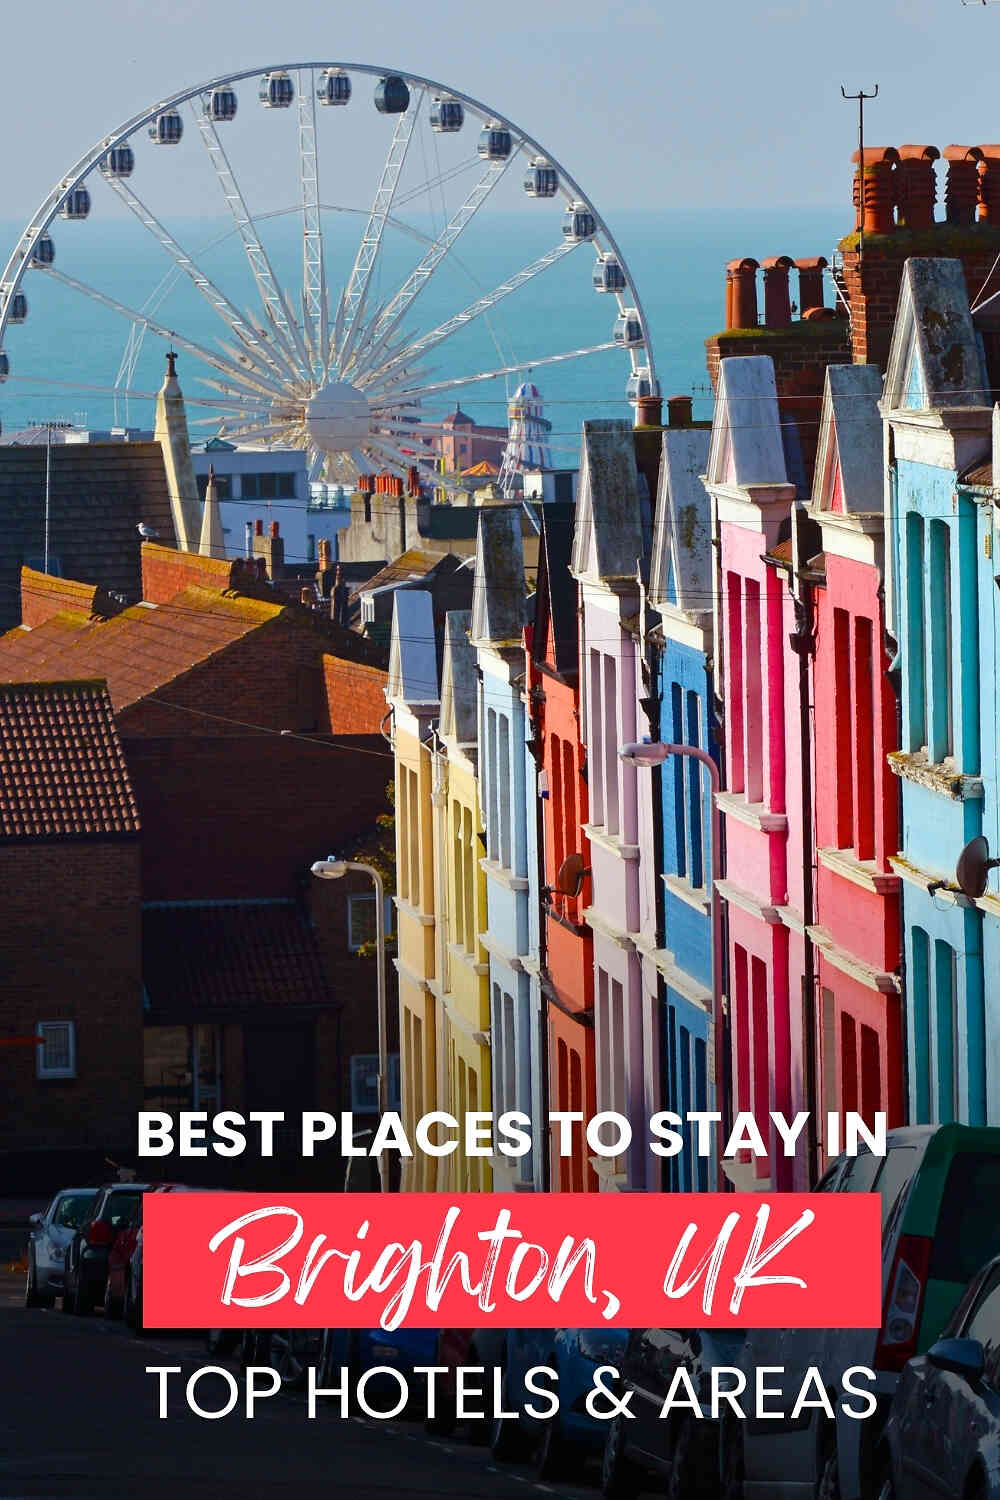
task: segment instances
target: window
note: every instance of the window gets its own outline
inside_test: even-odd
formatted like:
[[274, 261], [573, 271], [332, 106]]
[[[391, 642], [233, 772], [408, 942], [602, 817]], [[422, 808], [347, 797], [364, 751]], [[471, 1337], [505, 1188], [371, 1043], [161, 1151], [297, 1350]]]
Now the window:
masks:
[[294, 472], [270, 472], [244, 473], [241, 478], [241, 498], [266, 500], [295, 498], [296, 488]]
[[[374, 1114], [378, 1112], [378, 1054], [354, 1054], [350, 1059], [351, 1110], [356, 1114]], [[389, 1109], [395, 1111], [400, 1110], [400, 1078], [399, 1053], [392, 1053], [389, 1057]]]
[[929, 581], [932, 628], [929, 634], [930, 722], [929, 758], [936, 764], [954, 753], [952, 703], [951, 660], [952, 626], [950, 528], [945, 520], [933, 520], [930, 524], [930, 576]]
[[605, 802], [605, 829], [608, 834], [617, 835], [620, 830], [619, 773], [617, 718], [617, 664], [614, 656], [606, 655], [604, 659], [604, 702], [603, 707], [605, 754], [604, 790]]
[[316, 559], [316, 538], [315, 534], [307, 534], [306, 539], [306, 562], [314, 562]]
[[929, 941], [926, 931], [915, 926], [912, 931], [912, 956], [909, 979], [912, 1012], [911, 1025], [913, 1068], [911, 1082], [911, 1119], [931, 1122], [931, 1097], [929, 1063], [931, 1048]]
[[408, 795], [409, 784], [408, 769], [401, 763], [397, 763], [396, 827], [397, 839], [397, 888], [399, 898], [405, 901], [409, 900], [409, 832]]
[[510, 725], [507, 716], [502, 714], [499, 718], [498, 731], [498, 774], [499, 780], [498, 791], [499, 813], [499, 862], [506, 868], [510, 868], [512, 863], [511, 842], [511, 773], [510, 748]]
[[924, 587], [924, 524], [922, 516], [911, 511], [906, 518], [906, 627], [909, 649], [906, 656], [908, 667], [907, 689], [908, 697], [906, 720], [907, 750], [911, 752], [919, 751], [926, 742], [926, 697]]
[[745, 753], [746, 797], [752, 803], [762, 802], [764, 794], [763, 771], [763, 645], [760, 588], [759, 582], [747, 579], [745, 583], [746, 598], [745, 609], [745, 719], [746, 749]]
[[851, 691], [850, 616], [845, 609], [835, 608], [834, 613], [833, 645], [834, 649], [834, 702], [837, 761], [840, 772], [836, 780], [836, 834], [838, 848], [845, 849], [852, 847], [854, 842], [854, 819], [852, 777], [847, 773], [852, 764], [851, 740], [853, 721]]
[[40, 1079], [67, 1079], [76, 1077], [76, 1048], [75, 1025], [74, 1021], [44, 1021], [37, 1024], [35, 1034], [40, 1041], [36, 1048], [36, 1076]]
[[[232, 497], [232, 480], [230, 475], [222, 474], [215, 474], [215, 481], [216, 494], [219, 501], [229, 501]], [[199, 498], [204, 501], [207, 489], [208, 475], [203, 474], [196, 475]]]
[[590, 721], [590, 735], [589, 752], [591, 815], [595, 827], [603, 824], [605, 816], [603, 708], [601, 653], [591, 648], [589, 661], [590, 671], [589, 715]]
[[493, 990], [494, 1106], [497, 1115], [517, 1108], [517, 1035], [515, 1019], [515, 999], [495, 983]]
[[407, 805], [408, 812], [409, 880], [410, 900], [415, 907], [421, 905], [420, 859], [419, 792], [418, 773], [410, 768], [406, 773], [408, 780]]
[[959, 1108], [956, 1040], [958, 1031], [956, 969], [956, 954], [949, 944], [939, 940], [934, 943], [934, 977], [936, 1034], [937, 1118], [944, 1122], [957, 1120]]
[[856, 781], [855, 824], [852, 840], [858, 860], [872, 860], [876, 854], [874, 837], [876, 745], [874, 651], [872, 622], [869, 618], [859, 617], [854, 620], [854, 710], [852, 717], [855, 733], [855, 743], [853, 760]]
[[487, 811], [488, 855], [491, 860], [497, 861], [499, 857], [498, 788], [497, 715], [495, 708], [490, 708], [487, 712]]
[[[348, 947], [350, 952], [357, 952], [363, 945], [377, 942], [376, 923], [376, 898], [374, 894], [362, 893], [348, 896]], [[387, 937], [392, 933], [392, 910], [391, 901], [388, 897], [385, 902], [385, 932]]]
[[730, 784], [733, 792], [743, 792], [745, 784], [743, 688], [743, 643], [741, 581], [738, 574], [730, 572], [727, 577], [728, 651], [728, 672], [731, 688], [728, 718], [730, 739], [729, 748]]

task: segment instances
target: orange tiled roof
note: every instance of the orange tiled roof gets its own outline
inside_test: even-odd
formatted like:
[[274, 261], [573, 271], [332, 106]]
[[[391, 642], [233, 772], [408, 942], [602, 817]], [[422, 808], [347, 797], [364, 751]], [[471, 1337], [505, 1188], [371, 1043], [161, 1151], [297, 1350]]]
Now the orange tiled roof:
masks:
[[115, 713], [152, 692], [282, 613], [283, 604], [195, 587], [186, 588], [167, 604], [133, 606], [110, 618], [90, 618], [63, 611], [31, 630], [17, 628], [0, 637], [0, 680], [36, 681], [47, 677], [106, 678]]
[[0, 841], [65, 837], [103, 837], [136, 833], [140, 829], [137, 808], [114, 721], [110, 696], [103, 681], [0, 683]]

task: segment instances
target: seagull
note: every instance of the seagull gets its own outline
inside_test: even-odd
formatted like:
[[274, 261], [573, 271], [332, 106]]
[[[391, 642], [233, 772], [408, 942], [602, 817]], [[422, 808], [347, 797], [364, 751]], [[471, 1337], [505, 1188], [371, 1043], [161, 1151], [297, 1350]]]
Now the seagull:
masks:
[[160, 533], [149, 526], [144, 522], [139, 522], [136, 529], [143, 540], [157, 539]]

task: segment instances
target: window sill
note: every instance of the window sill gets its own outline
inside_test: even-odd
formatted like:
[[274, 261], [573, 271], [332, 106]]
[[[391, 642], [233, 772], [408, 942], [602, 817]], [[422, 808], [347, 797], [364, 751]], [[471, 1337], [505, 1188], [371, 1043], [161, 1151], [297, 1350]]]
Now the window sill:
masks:
[[690, 882], [681, 877], [665, 873], [661, 877], [667, 891], [691, 907], [705, 915], [709, 914], [711, 907], [710, 898], [704, 887], [694, 888]]
[[510, 869], [497, 861], [486, 858], [482, 858], [478, 863], [488, 878], [514, 892], [520, 892], [529, 890], [529, 882], [527, 878], [514, 875]]
[[782, 813], [771, 812], [764, 803], [751, 803], [744, 794], [720, 792], [716, 794], [716, 804], [720, 812], [760, 832], [771, 833], [786, 833], [788, 826], [787, 816]]
[[396, 907], [397, 912], [406, 916], [423, 926], [433, 926], [435, 919], [433, 914], [422, 912], [407, 900], [397, 895], [392, 898]]
[[983, 798], [984, 793], [982, 780], [977, 776], [961, 774], [949, 758], [940, 763], [932, 763], [928, 759], [925, 751], [911, 753], [896, 751], [888, 754], [887, 759], [890, 770], [899, 778], [953, 801], [979, 800]]
[[896, 873], [880, 871], [874, 861], [860, 861], [851, 849], [839, 849], [830, 847], [817, 850], [818, 862], [831, 871], [861, 888], [878, 895], [894, 894], [900, 888], [900, 877]]
[[608, 834], [602, 826], [596, 826], [588, 823], [583, 826], [583, 831], [591, 842], [627, 861], [631, 862], [638, 861], [640, 854], [640, 850], [638, 845], [625, 842], [619, 835]]

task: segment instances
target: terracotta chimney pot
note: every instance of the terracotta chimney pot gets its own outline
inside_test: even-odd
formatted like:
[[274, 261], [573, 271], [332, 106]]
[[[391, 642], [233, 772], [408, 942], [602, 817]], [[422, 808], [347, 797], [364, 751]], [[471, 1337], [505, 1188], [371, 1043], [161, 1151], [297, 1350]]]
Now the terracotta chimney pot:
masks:
[[800, 316], [804, 316], [805, 310], [821, 306], [824, 300], [823, 272], [829, 263], [825, 256], [798, 258], [795, 263], [798, 273], [799, 302]]
[[689, 427], [692, 423], [693, 417], [692, 411], [693, 407], [692, 396], [681, 394], [670, 397], [667, 401], [668, 419], [668, 427], [673, 428]]
[[979, 194], [979, 164], [983, 158], [983, 151], [979, 147], [953, 144], [944, 148], [943, 157], [947, 164], [947, 172], [945, 192], [946, 218], [947, 223], [954, 226], [969, 226], [974, 225]]
[[732, 260], [727, 265], [727, 328], [745, 329], [758, 326], [758, 313], [756, 275], [759, 266], [757, 261], [748, 257]]
[[791, 322], [791, 306], [789, 284], [789, 274], [795, 262], [788, 256], [767, 257], [762, 263], [764, 286], [764, 323], [767, 328], [787, 327]]

